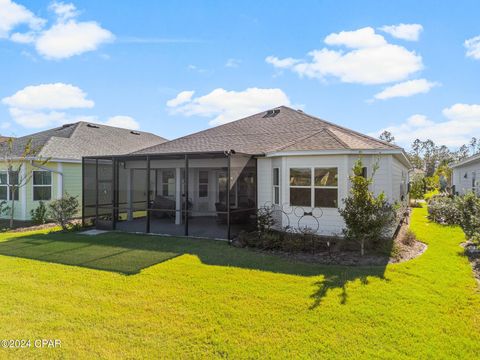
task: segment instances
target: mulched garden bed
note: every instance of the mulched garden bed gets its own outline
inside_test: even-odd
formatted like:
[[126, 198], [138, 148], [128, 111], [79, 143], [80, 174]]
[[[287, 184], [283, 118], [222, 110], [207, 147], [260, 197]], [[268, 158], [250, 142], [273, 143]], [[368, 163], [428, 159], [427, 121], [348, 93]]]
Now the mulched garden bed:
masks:
[[259, 252], [278, 255], [292, 260], [331, 265], [363, 266], [384, 265], [391, 263], [399, 263], [413, 259], [419, 256], [425, 252], [427, 248], [426, 244], [416, 240], [412, 243], [408, 245], [403, 241], [409, 228], [407, 220], [402, 226], [395, 239], [389, 256], [384, 253], [367, 251], [365, 255], [361, 256], [359, 251], [321, 251], [313, 253], [292, 253], [275, 250], [263, 250], [251, 248], [251, 250]]

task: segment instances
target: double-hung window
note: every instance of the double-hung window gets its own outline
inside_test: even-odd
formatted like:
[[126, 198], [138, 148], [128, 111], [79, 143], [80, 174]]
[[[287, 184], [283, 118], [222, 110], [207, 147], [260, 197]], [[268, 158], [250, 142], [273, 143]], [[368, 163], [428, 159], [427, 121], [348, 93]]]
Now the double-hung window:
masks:
[[280, 204], [280, 179], [279, 168], [274, 168], [273, 171], [273, 204], [278, 205]]
[[47, 201], [51, 200], [52, 188], [52, 176], [50, 171], [33, 171], [33, 201]]
[[0, 171], [0, 200], [18, 200], [18, 171]]
[[338, 207], [338, 168], [290, 168], [290, 205], [295, 206], [334, 208]]
[[17, 171], [0, 171], [0, 200], [19, 200], [19, 195], [18, 182], [19, 180]]

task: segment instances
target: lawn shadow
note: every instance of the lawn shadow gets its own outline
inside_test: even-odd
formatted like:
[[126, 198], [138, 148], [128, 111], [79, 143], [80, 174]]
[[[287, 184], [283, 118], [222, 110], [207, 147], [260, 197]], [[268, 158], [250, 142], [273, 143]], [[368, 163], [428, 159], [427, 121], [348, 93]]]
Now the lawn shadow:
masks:
[[82, 235], [75, 233], [52, 232], [45, 234], [35, 234], [13, 237], [0, 243], [0, 254], [10, 256], [66, 265], [78, 266], [91, 269], [108, 271], [128, 275], [138, 274], [142, 270], [185, 254], [196, 255], [203, 264], [215, 266], [227, 266], [308, 277], [323, 277], [320, 281], [313, 283], [317, 289], [311, 296], [314, 302], [310, 308], [316, 308], [331, 289], [342, 288], [340, 303], [345, 304], [348, 297], [346, 284], [359, 279], [366, 285], [368, 276], [383, 279], [387, 263], [375, 266], [349, 266], [323, 265], [291, 260], [283, 257], [246, 249], [241, 249], [230, 246], [225, 242], [205, 239], [179, 238], [112, 232], [94, 236]]

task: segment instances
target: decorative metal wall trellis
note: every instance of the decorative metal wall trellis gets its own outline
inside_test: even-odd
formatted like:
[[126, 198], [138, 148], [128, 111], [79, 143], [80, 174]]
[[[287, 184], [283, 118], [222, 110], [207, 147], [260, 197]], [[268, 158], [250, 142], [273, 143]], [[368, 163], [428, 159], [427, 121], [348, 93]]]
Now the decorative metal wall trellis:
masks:
[[[276, 224], [278, 228], [291, 229], [291, 216], [294, 215], [298, 220], [296, 221], [297, 229], [301, 231], [309, 231], [315, 233], [317, 233], [320, 228], [320, 219], [323, 215], [323, 210], [320, 208], [315, 208], [296, 206], [292, 206], [288, 203], [284, 203], [280, 205], [274, 204], [270, 201], [266, 201], [262, 207], [265, 209], [270, 209], [273, 217], [277, 219], [276, 221], [280, 221], [280, 227]], [[303, 224], [308, 221], [309, 226]]]

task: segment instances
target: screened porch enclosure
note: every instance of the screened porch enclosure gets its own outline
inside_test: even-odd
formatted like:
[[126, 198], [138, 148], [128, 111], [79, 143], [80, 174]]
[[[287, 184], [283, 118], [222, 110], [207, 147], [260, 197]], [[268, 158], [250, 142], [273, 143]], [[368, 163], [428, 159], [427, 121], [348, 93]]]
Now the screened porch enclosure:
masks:
[[253, 229], [256, 223], [257, 193], [257, 172], [256, 159], [245, 154], [223, 153], [169, 154], [142, 156], [90, 157], [83, 158], [83, 206], [82, 219], [85, 226], [91, 225], [99, 229], [214, 238], [231, 239], [240, 231]]

